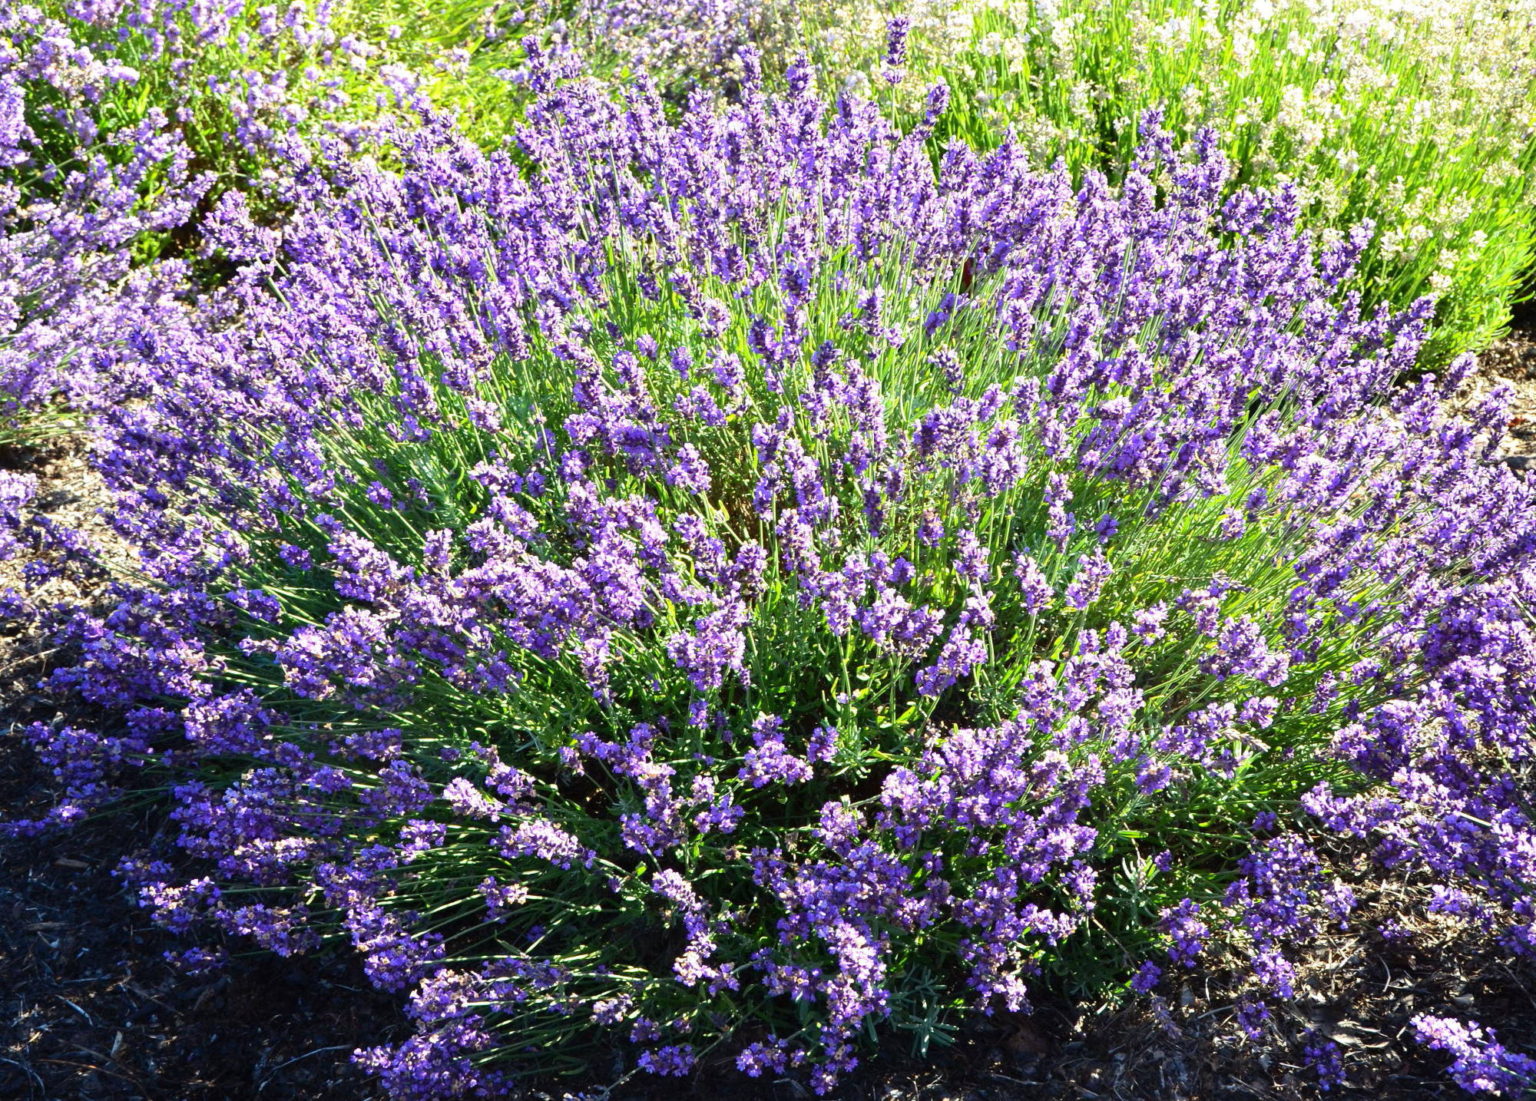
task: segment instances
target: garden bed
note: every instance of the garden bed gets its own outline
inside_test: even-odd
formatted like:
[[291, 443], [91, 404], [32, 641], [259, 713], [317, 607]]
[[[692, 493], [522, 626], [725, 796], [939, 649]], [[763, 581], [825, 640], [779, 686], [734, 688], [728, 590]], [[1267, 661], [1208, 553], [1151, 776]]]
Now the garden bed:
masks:
[[1536, 1085], [1536, 313], [1517, 300], [1536, 259], [1536, 0], [1338, 0], [915, 0], [762, 0], [544, 0], [514, 14], [479, 0], [422, 15], [397, 2], [43, 4], [0, 13], [0, 721], [0, 1014], [0, 1090], [21, 1097], [618, 1098], [1203, 1098], [1518, 1094]]
[[[155, 926], [111, 871], [164, 827], [151, 813], [134, 818], [114, 814], [68, 832], [37, 839], [0, 841], [0, 970], [7, 978], [0, 1008], [0, 1096], [35, 1101], [69, 1098], [84, 1101], [233, 1101], [293, 1097], [327, 1101], [359, 1101], [379, 1095], [349, 1055], [402, 1034], [398, 1000], [372, 989], [354, 959], [250, 954], [219, 975], [191, 983], [162, 957], [182, 943]], [[885, 1056], [846, 1084], [837, 1096], [867, 1101], [1042, 1101], [1046, 1099], [1209, 1101], [1309, 1098], [1304, 1069], [1237, 1042], [1225, 1022], [1229, 999], [1207, 982], [1183, 984], [1173, 998], [1176, 1027], [1140, 1006], [1122, 1009], [1046, 1004], [1035, 1016], [975, 1024], [925, 1063], [900, 1052]], [[1475, 1005], [1510, 1036], [1536, 1035], [1536, 967], [1453, 925], [1415, 928], [1411, 938], [1386, 939], [1379, 929], [1424, 904], [1358, 861], [1362, 902], [1349, 931], [1336, 931], [1311, 946], [1301, 967], [1306, 989], [1290, 1012], [1293, 1031], [1318, 1028], [1350, 1053], [1351, 1083], [1335, 1096], [1421, 1101], [1462, 1097], [1430, 1052], [1402, 1058], [1415, 1014], [1453, 1015]], [[9, 468], [35, 472], [44, 484], [38, 498], [56, 518], [106, 534], [94, 517], [105, 497], [74, 442], [66, 441], [8, 456]], [[59, 661], [35, 639], [12, 633], [0, 648], [0, 729], [52, 718], [71, 703], [33, 688], [40, 670]], [[1511, 413], [1536, 425], [1536, 328], [1520, 327], [1483, 354], [1466, 394], [1473, 397], [1502, 380], [1519, 392]], [[32, 814], [52, 782], [29, 748], [15, 738], [0, 739], [0, 818]], [[755, 1084], [704, 1077], [683, 1086], [687, 1097], [777, 1101], [808, 1096], [793, 1082]], [[1502, 453], [1513, 460], [1536, 453], [1536, 432], [1516, 419]], [[677, 1097], [679, 1087], [639, 1081], [614, 1092], [614, 1101]], [[531, 1089], [529, 1101], [560, 1097], [560, 1090]]]

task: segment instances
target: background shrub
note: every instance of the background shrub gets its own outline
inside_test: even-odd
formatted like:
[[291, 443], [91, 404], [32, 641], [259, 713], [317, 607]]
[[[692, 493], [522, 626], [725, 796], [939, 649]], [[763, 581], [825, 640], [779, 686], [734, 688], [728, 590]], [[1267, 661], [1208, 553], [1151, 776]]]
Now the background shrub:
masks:
[[[1217, 128], [1240, 185], [1270, 186], [1285, 177], [1297, 184], [1307, 225], [1340, 233], [1368, 218], [1378, 234], [1359, 264], [1357, 279], [1368, 307], [1383, 300], [1399, 308], [1428, 293], [1442, 299], [1425, 358], [1440, 365], [1461, 351], [1483, 349], [1505, 329], [1511, 302], [1528, 290], [1536, 228], [1532, 197], [1536, 6], [1522, 2], [1352, 0], [1325, 4], [1307, 0], [981, 0], [933, 0], [909, 8], [909, 90], [879, 93], [916, 111], [927, 81], [948, 81], [955, 104], [938, 129], [984, 148], [1009, 131], [1039, 165], [1063, 158], [1078, 172], [1093, 166], [1116, 180], [1131, 162], [1139, 117], [1154, 106], [1165, 110], [1165, 125], [1185, 139], [1205, 125]], [[865, 90], [883, 87], [879, 26], [888, 16], [875, 4], [848, 13], [856, 20], [829, 72], [862, 71]]]
[[[135, 393], [119, 335], [101, 324], [132, 300], [134, 311], [174, 328], [179, 316], [166, 302], [221, 277], [219, 260], [203, 254], [201, 225], [215, 198], [229, 189], [248, 193], [267, 222], [281, 215], [286, 182], [324, 140], [355, 151], [390, 108], [415, 98], [418, 78], [383, 54], [389, 35], [368, 39], [346, 29], [367, 6], [107, 2], [7, 5], [0, 22], [0, 444], [33, 443], [78, 423], [78, 414], [128, 399]], [[177, 260], [150, 270], [134, 270], [157, 257]]]

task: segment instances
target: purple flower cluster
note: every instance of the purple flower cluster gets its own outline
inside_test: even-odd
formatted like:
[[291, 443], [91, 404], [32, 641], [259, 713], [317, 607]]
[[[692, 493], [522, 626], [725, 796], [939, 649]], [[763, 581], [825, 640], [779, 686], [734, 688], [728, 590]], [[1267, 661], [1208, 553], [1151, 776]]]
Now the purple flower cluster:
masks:
[[1421, 1015], [1413, 1019], [1416, 1040], [1430, 1048], [1451, 1055], [1454, 1061], [1450, 1069], [1451, 1077], [1468, 1092], [1500, 1095], [1521, 1092], [1536, 1084], [1536, 1058], [1512, 1052], [1496, 1041], [1494, 1033], [1475, 1022], [1465, 1024], [1448, 1018]]
[[[1463, 419], [1443, 409], [1468, 365], [1394, 389], [1421, 345], [1430, 305], [1366, 315], [1337, 292], [1363, 242], [1318, 247], [1299, 227], [1294, 193], [1237, 191], [1210, 134], [1179, 151], [1152, 116], [1124, 187], [1032, 169], [1015, 145], [929, 154], [927, 128], [901, 134], [869, 103], [819, 101], [803, 63], [771, 97], [747, 54], [739, 104], [669, 117], [654, 88], [561, 80], [530, 51], [538, 96], [513, 152], [483, 153], [434, 116], [396, 132], [389, 167], [340, 156], [299, 169], [281, 233], [258, 232], [238, 195], [222, 198], [207, 232], [245, 267], [231, 284], [128, 350], [142, 398], [98, 411], [96, 465], [114, 492], [113, 526], [139, 553], [145, 579], [61, 632], [80, 657], [52, 682], [126, 714], [133, 743], [71, 728], [33, 732], [63, 781], [65, 817], [143, 761], [174, 776], [179, 842], [207, 873], [183, 882], [166, 865], [138, 870], [143, 897], [169, 927], [236, 931], [282, 953], [345, 940], [382, 988], [410, 991], [414, 1038], [359, 1057], [402, 1100], [496, 1093], [537, 1051], [626, 1037], [642, 1070], [680, 1076], [721, 1039], [747, 1075], [794, 1070], [824, 1093], [857, 1064], [868, 1030], [901, 1025], [917, 975], [946, 975], [946, 1006], [1021, 1010], [1116, 889], [1110, 871], [1148, 851], [1170, 883], [1201, 882], [1177, 852], [1214, 788], [1262, 778], [1320, 828], [1378, 837], [1385, 863], [1431, 869], [1530, 941], [1531, 823], [1502, 762], [1528, 760], [1536, 673], [1536, 500], [1491, 454], [1500, 397]], [[1288, 993], [1287, 947], [1349, 906], [1304, 838], [1287, 832], [1229, 856], [1230, 891], [1170, 895], [1157, 929], [1128, 929], [1127, 976], [1159, 937], [1190, 967], [1225, 921], [1255, 943], [1255, 974], [1268, 995]]]
[[[80, 151], [81, 167], [61, 172], [40, 159], [32, 130], [18, 112], [16, 128], [0, 127], [0, 440], [8, 437], [21, 415], [41, 412], [56, 394], [63, 393], [75, 409], [88, 409], [132, 394], [139, 379], [140, 354], [153, 344], [156, 332], [172, 331], [184, 321], [173, 298], [185, 288], [185, 273], [179, 263], [132, 270], [129, 247], [139, 238], [184, 224], [212, 180], [190, 172], [191, 153], [175, 135], [164, 131], [166, 120], [153, 112], [141, 124], [103, 136], [107, 144], [132, 154], [117, 164], [98, 152]], [[0, 50], [0, 103], [9, 95], [25, 104], [25, 74], [6, 66], [6, 54]], [[51, 194], [36, 194], [12, 181], [12, 174], [49, 173], [55, 182]], [[139, 201], [151, 189], [154, 202]]]
[[[342, 147], [361, 148], [386, 104], [417, 101], [416, 80], [399, 67], [379, 63], [379, 48], [331, 27], [327, 5], [260, 6], [95, 0], [65, 5], [57, 18], [32, 5], [8, 5], [0, 15], [0, 439], [18, 418], [38, 418], [58, 395], [77, 413], [135, 398], [158, 348], [185, 319], [176, 301], [191, 292], [187, 269], [181, 262], [134, 267], [132, 259], [197, 239], [209, 194], [230, 187], [279, 194], [292, 161], [305, 162], [322, 136]], [[353, 103], [371, 85], [382, 102]], [[168, 94], [144, 94], [145, 85], [169, 88]]]

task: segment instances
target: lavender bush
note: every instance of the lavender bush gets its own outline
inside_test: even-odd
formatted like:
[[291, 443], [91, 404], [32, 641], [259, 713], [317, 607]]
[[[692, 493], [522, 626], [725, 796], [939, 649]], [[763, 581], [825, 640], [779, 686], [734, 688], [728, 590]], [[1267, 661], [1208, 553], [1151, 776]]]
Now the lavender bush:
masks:
[[[1139, 117], [1151, 106], [1165, 108], [1167, 128], [1185, 137], [1206, 126], [1217, 128], [1239, 184], [1265, 187], [1294, 181], [1308, 227], [1341, 233], [1364, 218], [1378, 227], [1354, 274], [1369, 307], [1380, 300], [1400, 309], [1426, 293], [1437, 297], [1437, 320], [1420, 360], [1439, 369], [1461, 351], [1481, 351], [1508, 328], [1512, 305], [1527, 293], [1536, 240], [1531, 210], [1536, 135], [1536, 5], [1526, 0], [1491, 5], [1483, 0], [1238, 0], [1216, 5], [1195, 0], [703, 0], [578, 0], [511, 6], [456, 0], [438, 33], [442, 43], [461, 43], [462, 66], [432, 88], [437, 101], [455, 105], [475, 139], [496, 148], [519, 116], [524, 98], [497, 90], [493, 75], [522, 67], [520, 37], [539, 24], [549, 42], [580, 51], [598, 72], [646, 72], [679, 104], [690, 90], [728, 97], [740, 77], [735, 51], [748, 43], [761, 51], [772, 82], [798, 53], [808, 52], [833, 79], [897, 111], [921, 117], [927, 79], [944, 79], [956, 96], [938, 131], [987, 148], [1008, 131], [1040, 166], [1064, 157], [1076, 170], [1095, 166], [1116, 181], [1133, 157]], [[901, 20], [903, 65], [889, 65], [884, 32], [893, 15]]]
[[[1195, 967], [1215, 935], [1249, 946], [1256, 994], [1242, 1020], [1260, 1034], [1266, 999], [1288, 996], [1291, 946], [1351, 908], [1316, 844], [1337, 832], [1371, 838], [1389, 867], [1430, 870], [1518, 952], [1532, 947], [1532, 828], [1510, 776], [1530, 759], [1536, 535], [1530, 487], [1491, 458], [1502, 393], [1461, 420], [1442, 411], [1470, 364], [1393, 389], [1418, 352], [1432, 305], [1362, 315], [1345, 283], [1369, 229], [1322, 247], [1300, 230], [1292, 191], [1229, 191], [1230, 168], [1210, 132], [1180, 151], [1151, 115], [1123, 187], [1034, 170], [1010, 142], [984, 155], [956, 142], [936, 169], [925, 145], [948, 95], [935, 87], [923, 126], [903, 135], [867, 102], [818, 100], [804, 65], [770, 98], [748, 54], [739, 105], [668, 118], [643, 79], [617, 103], [597, 84], [557, 79], [530, 43], [536, 100], [513, 153], [484, 154], [437, 118], [397, 132], [388, 167], [338, 156], [301, 174], [286, 229], [261, 228], [235, 193], [220, 199], [210, 232], [242, 274], [180, 323], [129, 342], [144, 397], [100, 411], [97, 466], [116, 494], [111, 521], [141, 558], [106, 614], [71, 613], [62, 634], [82, 656], [52, 681], [126, 717], [111, 733], [39, 725], [28, 732], [66, 790], [55, 811], [19, 832], [77, 819], [144, 774], [172, 786], [181, 854], [124, 868], [167, 928], [241, 935], [283, 954], [349, 941], [376, 985], [408, 993], [413, 1039], [359, 1055], [397, 1099], [483, 1095], [619, 1044], [639, 1071], [672, 1076], [725, 1060], [747, 1075], [794, 1073], [826, 1093], [878, 1036], [940, 1041], [962, 1013], [1029, 1009], [1032, 991], [1157, 990], [1163, 968]], [[27, 529], [25, 485], [7, 493], [11, 529]]]
[[[135, 356], [122, 354], [123, 318], [133, 314], [138, 328], [177, 327], [184, 316], [174, 300], [188, 288], [186, 266], [177, 261], [135, 271], [131, 258], [135, 242], [184, 224], [212, 182], [206, 174], [191, 172], [191, 156], [179, 138], [158, 129], [164, 119], [152, 114], [140, 124], [109, 136], [119, 147], [135, 150], [128, 162], [115, 165], [103, 154], [91, 154], [79, 167], [55, 177], [56, 194], [34, 195], [24, 183], [0, 181], [0, 446], [37, 441], [72, 422], [74, 412], [118, 400], [132, 392]], [[0, 136], [0, 165], [29, 166], [28, 128]], [[6, 90], [0, 73], [0, 100]]]
[[[1137, 144], [1136, 121], [1149, 106], [1166, 106], [1168, 128], [1184, 136], [1203, 126], [1216, 127], [1241, 183], [1265, 187], [1287, 178], [1297, 185], [1307, 226], [1340, 231], [1367, 217], [1378, 229], [1355, 273], [1366, 299], [1401, 307], [1422, 294], [1436, 295], [1438, 318], [1420, 361], [1441, 366], [1463, 350], [1481, 351], [1507, 329], [1513, 304], [1530, 292], [1536, 243], [1532, 182], [1536, 174], [1536, 6], [1524, 0], [1493, 4], [1472, 0], [1246, 0], [924, 0], [910, 5], [912, 74], [943, 76], [957, 96], [942, 129], [979, 145], [1010, 128], [1039, 161], [1098, 166], [1114, 178]], [[865, 70], [878, 81], [880, 4], [848, 3], [846, 17], [828, 21], [845, 32], [834, 71]]]
[[[488, 149], [499, 148], [520, 122], [530, 98], [526, 86], [531, 69], [525, 44], [531, 37], [536, 45], [534, 66], [548, 63], [547, 55], [561, 56], [597, 78], [619, 81], [644, 72], [668, 101], [681, 107], [692, 94], [714, 99], [733, 98], [743, 76], [739, 51], [751, 46], [772, 84], [781, 84], [788, 66], [802, 51], [818, 57], [823, 51], [819, 27], [847, 21], [843, 6], [830, 0], [548, 0], [513, 7], [479, 0], [458, 0], [423, 15], [408, 3], [382, 5], [383, 17], [417, 28], [401, 42], [420, 56], [415, 68], [427, 75], [431, 101], [454, 113], [460, 130]], [[882, 27], [898, 5], [881, 0]]]
[[225, 186], [261, 175], [273, 155], [285, 152], [300, 134], [326, 133], [360, 144], [380, 109], [393, 95], [408, 96], [420, 81], [386, 55], [387, 33], [369, 37], [350, 32], [348, 23], [361, 22], [348, 5], [297, 1], [284, 5], [229, 0], [216, 4], [189, 4], [175, 0], [75, 0], [53, 3], [17, 6], [0, 15], [0, 71], [12, 108], [32, 131], [32, 172], [65, 166], [93, 148], [118, 157], [133, 146], [99, 140], [111, 131], [159, 113], [157, 127], [174, 126], [203, 166], [218, 171]]
[[[95, 407], [120, 402], [135, 394], [130, 359], [121, 355], [124, 316], [142, 333], [180, 323], [171, 300], [218, 273], [200, 261], [201, 225], [212, 199], [229, 188], [259, 196], [265, 214], [278, 205], [293, 163], [303, 164], [320, 135], [360, 148], [387, 107], [415, 100], [418, 78], [384, 59], [379, 45], [336, 29], [328, 6], [103, 2], [8, 6], [0, 15], [0, 443], [35, 442]], [[173, 254], [179, 262], [140, 269], [143, 260]]]

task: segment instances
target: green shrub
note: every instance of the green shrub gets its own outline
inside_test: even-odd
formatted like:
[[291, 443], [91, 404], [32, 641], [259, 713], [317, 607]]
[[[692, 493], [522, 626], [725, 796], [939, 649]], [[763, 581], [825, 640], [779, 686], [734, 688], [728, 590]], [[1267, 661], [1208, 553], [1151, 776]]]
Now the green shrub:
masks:
[[[912, 87], [886, 94], [913, 110], [930, 81], [948, 82], [954, 104], [939, 132], [988, 147], [1008, 131], [1042, 165], [1063, 157], [1076, 172], [1095, 166], [1116, 179], [1126, 169], [1136, 141], [1136, 121], [1149, 107], [1165, 106], [1167, 125], [1182, 137], [1207, 124], [1218, 128], [1240, 184], [1266, 187], [1288, 178], [1299, 188], [1308, 225], [1338, 233], [1368, 218], [1379, 236], [1362, 261], [1358, 278], [1367, 306], [1382, 300], [1400, 307], [1427, 293], [1441, 297], [1436, 327], [1423, 357], [1431, 363], [1486, 346], [1502, 332], [1536, 258], [1536, 142], [1536, 6], [1526, 0], [1497, 4], [1476, 0], [1407, 4], [1384, 0], [1030, 0], [928, 0], [913, 12], [908, 80]], [[865, 88], [877, 88], [883, 65], [874, 46], [883, 6], [869, 3], [848, 16], [859, 29], [843, 34], [834, 72], [863, 69]]]

